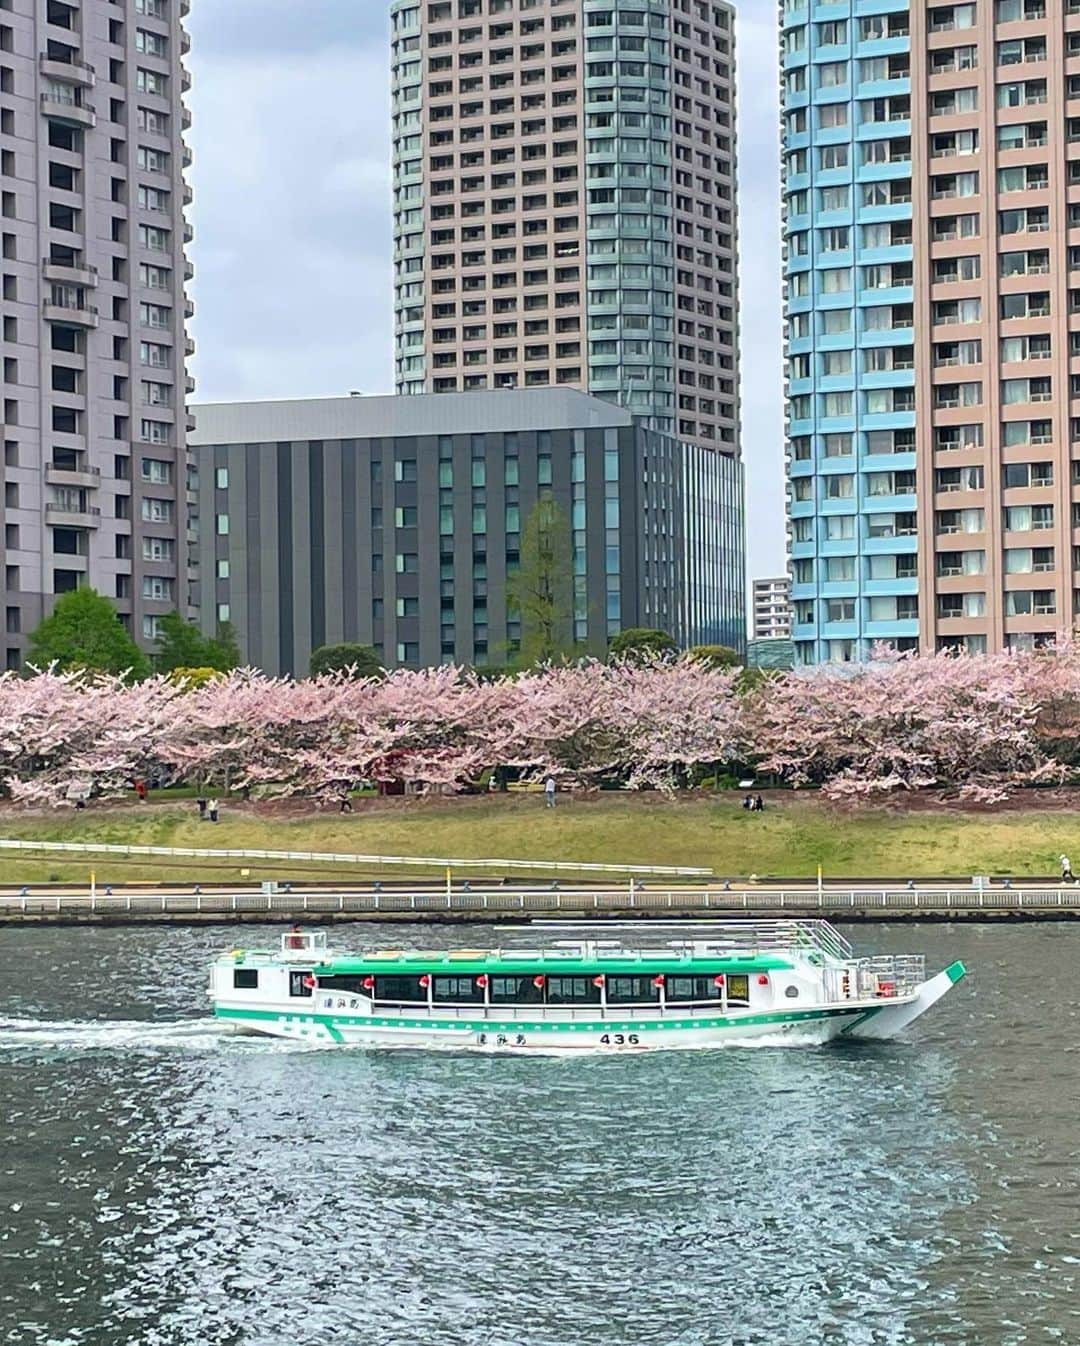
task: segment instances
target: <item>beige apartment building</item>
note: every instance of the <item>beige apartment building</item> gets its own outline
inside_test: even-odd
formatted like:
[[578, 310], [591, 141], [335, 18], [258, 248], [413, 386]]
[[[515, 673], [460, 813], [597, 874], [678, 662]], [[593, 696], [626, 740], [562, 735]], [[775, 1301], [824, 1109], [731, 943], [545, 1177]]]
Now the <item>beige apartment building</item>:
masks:
[[1076, 575], [1080, 550], [1080, 398], [1080, 258], [1080, 7], [1052, 0], [981, 0], [978, 4], [928, 8], [926, 23], [913, 26], [913, 138], [928, 149], [926, 171], [912, 178], [914, 218], [927, 222], [915, 261], [916, 404], [929, 412], [916, 422], [919, 511], [935, 525], [921, 537], [920, 566], [934, 581], [934, 600], [920, 614], [923, 645], [954, 644], [977, 649], [1029, 647], [1073, 629], [1080, 604]]
[[396, 344], [396, 383], [399, 394], [566, 385], [619, 403], [655, 430], [733, 455], [738, 454], [738, 405], [733, 6], [713, 0], [395, 0], [392, 6]]
[[1078, 0], [996, 0], [904, 6], [870, 0], [851, 8], [782, 0], [791, 558], [796, 658], [803, 663], [864, 657], [877, 639], [905, 648], [989, 651], [1036, 646], [1074, 628], [1080, 607], [1080, 24]]
[[5, 624], [5, 667], [19, 668], [29, 635], [58, 595], [87, 583], [115, 601], [122, 621], [140, 643], [151, 649], [162, 614], [189, 606], [186, 503], [187, 278], [185, 105], [186, 0], [0, 0], [0, 234], [2, 401], [4, 499], [0, 567]]

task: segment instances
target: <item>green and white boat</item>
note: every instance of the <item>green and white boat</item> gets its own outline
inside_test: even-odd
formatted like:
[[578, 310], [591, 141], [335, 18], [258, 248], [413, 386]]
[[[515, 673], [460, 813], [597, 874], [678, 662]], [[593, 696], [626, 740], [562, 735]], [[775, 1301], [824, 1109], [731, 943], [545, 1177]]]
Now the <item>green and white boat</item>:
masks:
[[548, 1053], [742, 1045], [820, 1045], [834, 1040], [892, 1039], [939, 1000], [966, 972], [960, 961], [927, 980], [922, 955], [855, 956], [848, 941], [824, 920], [735, 921], [711, 926], [703, 937], [640, 948], [604, 940], [558, 942], [546, 948], [338, 951], [328, 948], [325, 933], [289, 931], [276, 951], [233, 950], [213, 964], [209, 992], [216, 1016], [235, 1030], [317, 1044]]

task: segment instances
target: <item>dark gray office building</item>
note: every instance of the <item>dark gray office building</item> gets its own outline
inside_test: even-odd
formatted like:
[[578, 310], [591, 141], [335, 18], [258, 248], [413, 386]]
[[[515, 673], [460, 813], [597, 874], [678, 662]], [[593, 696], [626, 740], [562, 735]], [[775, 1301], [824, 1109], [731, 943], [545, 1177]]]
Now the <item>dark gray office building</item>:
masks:
[[505, 662], [520, 635], [506, 604], [506, 578], [519, 559], [523, 524], [539, 499], [549, 495], [563, 510], [571, 531], [575, 639], [593, 654], [604, 654], [609, 637], [627, 627], [659, 627], [685, 645], [720, 643], [742, 649], [746, 637], [742, 465], [730, 457], [645, 428], [623, 409], [567, 387], [402, 397], [359, 397], [196, 406], [190, 443], [199, 478], [195, 552], [203, 630], [227, 619], [235, 625], [246, 661], [272, 674], [306, 674], [311, 651], [322, 644], [352, 640], [373, 645], [388, 666]]

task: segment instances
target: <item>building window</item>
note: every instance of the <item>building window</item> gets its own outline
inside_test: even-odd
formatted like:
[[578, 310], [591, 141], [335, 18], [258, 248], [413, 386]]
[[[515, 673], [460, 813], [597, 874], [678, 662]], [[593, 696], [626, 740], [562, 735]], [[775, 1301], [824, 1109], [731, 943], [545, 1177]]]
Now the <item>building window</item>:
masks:
[[142, 595], [144, 599], [169, 602], [173, 601], [173, 591], [174, 583], [171, 578], [156, 576], [144, 576], [142, 583]]

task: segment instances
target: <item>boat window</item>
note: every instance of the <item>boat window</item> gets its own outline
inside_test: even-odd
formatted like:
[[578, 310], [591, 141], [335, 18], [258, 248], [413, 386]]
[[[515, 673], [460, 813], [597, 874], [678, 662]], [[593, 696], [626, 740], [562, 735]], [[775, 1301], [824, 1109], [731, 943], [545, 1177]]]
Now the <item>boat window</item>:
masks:
[[[290, 970], [290, 997], [309, 997], [313, 995], [313, 988], [310, 983], [311, 975], [310, 970]], [[305, 985], [306, 978], [310, 984]]]
[[235, 968], [233, 974], [233, 981], [234, 989], [258, 989], [258, 969], [245, 969]]
[[552, 1005], [567, 1004], [599, 1004], [601, 997], [600, 987], [594, 985], [592, 976], [549, 976], [547, 983], [547, 1002]]
[[484, 988], [477, 984], [473, 976], [434, 976], [433, 981], [433, 1000], [437, 1002], [476, 1003], [484, 1003]]
[[[353, 994], [370, 994], [370, 988], [365, 988], [363, 984], [365, 980], [365, 974], [336, 974], [325, 976], [319, 976], [318, 981], [319, 989]], [[293, 994], [300, 994], [304, 993], [294, 991]], [[306, 974], [292, 974], [302, 976]]]
[[375, 976], [374, 996], [377, 1000], [427, 1003], [427, 989], [421, 986], [417, 976]]
[[727, 976], [727, 997], [729, 1003], [738, 1002], [749, 1003], [749, 976], [745, 974], [736, 974]]
[[717, 1000], [721, 998], [722, 987], [716, 986], [713, 975], [699, 976], [671, 975], [666, 980], [666, 997], [668, 1002], [697, 1001]]
[[653, 975], [629, 976], [616, 976], [612, 975], [607, 978], [606, 988], [607, 1002], [613, 1004], [647, 1003], [657, 1001], [659, 997], [659, 988], [653, 985]]
[[534, 973], [523, 977], [493, 976], [490, 983], [490, 999], [492, 1004], [522, 1003], [533, 1004], [543, 1003], [544, 999], [543, 985], [537, 986], [534, 981]]

